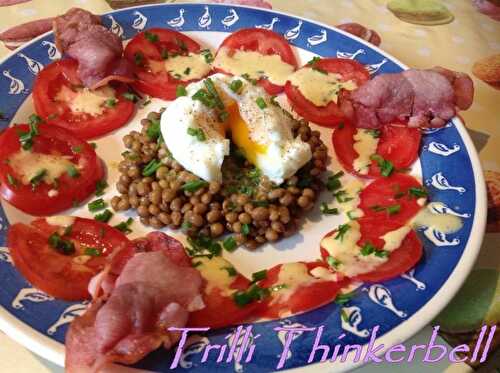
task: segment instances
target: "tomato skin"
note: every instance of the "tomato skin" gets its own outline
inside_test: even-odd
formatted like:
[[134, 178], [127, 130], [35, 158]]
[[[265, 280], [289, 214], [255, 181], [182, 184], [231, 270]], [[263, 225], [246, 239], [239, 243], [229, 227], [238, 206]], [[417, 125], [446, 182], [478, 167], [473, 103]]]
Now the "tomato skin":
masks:
[[[412, 176], [405, 174], [396, 173], [388, 177], [383, 177], [375, 180], [361, 191], [359, 208], [364, 211], [364, 217], [379, 219], [380, 224], [385, 221], [392, 221], [397, 223], [401, 226], [405, 224], [420, 211], [422, 207], [417, 202], [417, 198], [409, 194], [409, 188], [422, 188], [422, 185]], [[374, 211], [375, 206], [384, 207], [393, 206], [399, 204], [400, 210], [394, 214], [390, 214], [386, 211]]]
[[67, 104], [62, 102], [56, 102], [54, 99], [63, 85], [70, 86], [68, 87], [83, 85], [77, 74], [78, 62], [72, 59], [59, 60], [48, 65], [38, 74], [33, 87], [33, 99], [36, 112], [46, 123], [59, 126], [71, 131], [77, 136], [82, 139], [90, 139], [103, 135], [123, 126], [132, 116], [135, 110], [134, 103], [123, 98], [123, 93], [127, 92], [127, 87], [122, 83], [112, 83], [116, 93], [116, 105], [111, 108], [106, 108], [102, 115], [96, 116], [91, 116], [87, 114], [77, 113], [73, 113]]
[[[295, 111], [306, 120], [327, 127], [335, 127], [346, 120], [345, 116], [341, 108], [341, 103], [349, 94], [347, 90], [342, 90], [339, 95], [338, 103], [332, 102], [322, 108], [315, 105], [306, 98], [304, 96], [297, 87], [292, 85], [288, 80], [285, 87], [285, 92], [290, 103]], [[315, 62], [314, 67], [323, 70], [327, 72], [340, 74], [343, 81], [353, 80], [358, 87], [370, 79], [370, 75], [363, 65], [356, 61], [347, 59], [325, 58]], [[313, 66], [309, 65], [304, 65], [302, 69], [312, 68]]]
[[[76, 301], [90, 298], [87, 288], [90, 279], [104, 267], [107, 256], [116, 248], [120, 248], [131, 244], [124, 234], [108, 225], [94, 220], [76, 217], [70, 234], [63, 238], [75, 242], [76, 253], [69, 255], [63, 255], [48, 245], [48, 238], [52, 233], [61, 231], [61, 227], [48, 224], [44, 218], [35, 220], [31, 225], [19, 223], [10, 226], [7, 237], [7, 245], [10, 250], [15, 266], [28, 281], [35, 287], [58, 299]], [[96, 247], [102, 250], [102, 256], [92, 257], [84, 263], [75, 263], [74, 258], [85, 253], [85, 247]]]
[[[180, 80], [175, 78], [166, 72], [153, 73], [143, 66], [138, 66], [135, 62], [135, 56], [137, 52], [143, 55], [146, 62], [149, 60], [162, 61], [162, 50], [170, 52], [181, 53], [185, 52], [196, 53], [200, 52], [200, 45], [195, 41], [182, 33], [172, 30], [160, 28], [152, 28], [136, 35], [127, 45], [124, 52], [124, 57], [135, 66], [135, 72], [137, 79], [132, 85], [138, 91], [159, 98], [166, 100], [174, 100], [176, 97], [176, 92], [177, 86], [182, 85], [184, 86], [192, 82], [196, 81], [196, 79], [188, 80]], [[153, 34], [158, 36], [158, 41], [153, 43], [147, 39], [146, 32]], [[181, 44], [185, 46], [184, 51], [181, 47]]]
[[[376, 153], [386, 160], [390, 161], [396, 170], [405, 169], [411, 166], [417, 160], [421, 137], [421, 132], [416, 128], [411, 128], [399, 124], [382, 126]], [[360, 177], [367, 178], [381, 177], [380, 169], [374, 160], [372, 162], [368, 174], [361, 174], [355, 171], [353, 167], [354, 160], [358, 157], [358, 153], [354, 149], [354, 137], [358, 130], [351, 124], [346, 122], [342, 128], [337, 127], [332, 135], [332, 142], [337, 158], [345, 170]]]
[[[205, 305], [204, 309], [190, 313], [188, 324], [191, 327], [202, 327], [221, 328], [233, 325], [238, 325], [247, 321], [255, 312], [259, 305], [255, 302], [240, 307], [234, 302], [233, 298], [222, 294], [221, 289], [213, 288], [210, 293], [204, 293], [203, 298]], [[246, 290], [251, 282], [239, 273], [229, 288], [239, 290]]]
[[[273, 296], [263, 301], [259, 308], [259, 317], [267, 318], [271, 319], [280, 318], [282, 314], [289, 312], [294, 315], [295, 314], [309, 311], [324, 305], [334, 300], [341, 289], [349, 284], [349, 280], [345, 278], [339, 281], [316, 281], [306, 286], [300, 287], [284, 302]], [[261, 288], [268, 288], [278, 284], [278, 279], [282, 264], [280, 264], [267, 270], [267, 278], [258, 283]], [[325, 268], [329, 267], [325, 264], [319, 261], [305, 263], [309, 272], [313, 269], [320, 266]], [[276, 298], [278, 301], [273, 302]]]
[[[8, 158], [21, 149], [19, 140], [18, 131], [29, 132], [28, 125], [18, 125], [7, 129], [0, 135], [0, 196], [17, 208], [31, 215], [39, 216], [55, 214], [73, 206], [74, 202], [80, 202], [84, 200], [95, 191], [97, 181], [104, 177], [104, 169], [93, 148], [87, 143], [75, 137], [71, 132], [56, 126], [45, 124], [38, 124], [39, 134], [33, 140], [32, 151], [37, 153], [56, 154], [71, 156], [71, 161], [80, 166], [80, 175], [75, 179], [64, 173], [60, 178], [56, 196], [49, 197], [48, 192], [54, 187], [43, 182], [38, 185], [34, 192], [31, 185], [25, 185], [21, 183], [16, 171], [8, 163]], [[9, 181], [9, 175], [18, 180], [15, 185], [11, 185]], [[79, 152], [75, 152], [75, 147], [79, 148]]]
[[[218, 54], [222, 47], [231, 50], [256, 51], [264, 55], [279, 55], [282, 61], [291, 65], [296, 69], [298, 65], [294, 52], [284, 37], [281, 35], [269, 30], [261, 29], [248, 28], [239, 30], [233, 33], [226, 38], [219, 47]], [[284, 87], [270, 82], [266, 79], [262, 78], [258, 82], [269, 94], [276, 95], [282, 92]], [[227, 73], [220, 69], [216, 69], [217, 72]]]

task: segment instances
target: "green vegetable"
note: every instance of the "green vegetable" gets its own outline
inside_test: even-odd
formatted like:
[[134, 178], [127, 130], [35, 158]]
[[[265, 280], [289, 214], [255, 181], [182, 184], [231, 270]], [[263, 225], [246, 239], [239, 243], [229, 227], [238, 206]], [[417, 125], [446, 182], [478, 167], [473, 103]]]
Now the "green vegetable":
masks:
[[149, 139], [154, 140], [158, 139], [161, 134], [160, 121], [155, 119], [153, 121], [152, 119], [147, 129], [146, 133], [149, 138]]
[[101, 213], [97, 214], [94, 218], [95, 220], [100, 221], [106, 223], [112, 218], [113, 214], [110, 210], [106, 209]]
[[389, 206], [386, 208], [389, 215], [393, 215], [399, 212], [400, 212], [401, 208], [400, 204], [396, 205]]
[[317, 56], [313, 57], [310, 61], [308, 61], [307, 65], [314, 65], [321, 60], [321, 58]]
[[267, 106], [267, 105], [265, 101], [262, 97], [258, 97], [256, 100], [256, 103], [258, 107], [262, 110], [268, 107]]
[[72, 178], [77, 178], [81, 175], [80, 174], [78, 170], [74, 165], [70, 165], [69, 167], [68, 165], [67, 171], [68, 175]]
[[16, 186], [18, 182], [11, 174], [7, 174], [7, 179], [8, 183], [12, 186]]
[[142, 175], [148, 177], [146, 176], [150, 176], [154, 174], [158, 168], [160, 168], [162, 164], [161, 161], [157, 160], [158, 159], [153, 159], [143, 168]]
[[195, 237], [188, 237], [188, 242], [192, 248], [187, 250], [190, 256], [207, 256], [211, 259], [213, 256], [217, 256], [221, 255], [222, 249], [221, 245], [217, 242], [208, 237], [201, 235]]
[[237, 276], [237, 272], [234, 267], [223, 267], [222, 269], [227, 271], [229, 276], [232, 277]]
[[389, 161], [384, 159], [384, 158], [377, 154], [373, 154], [370, 158], [372, 160], [376, 162], [380, 170], [381, 175], [385, 177], [386, 177], [390, 176], [394, 169], [394, 165]]
[[91, 212], [96, 212], [104, 209], [107, 207], [107, 203], [101, 198], [88, 203], [88, 210]]
[[428, 195], [427, 191], [423, 188], [415, 187], [411, 187], [409, 190], [409, 194], [414, 197], [417, 198], [426, 198]]
[[349, 224], [341, 224], [343, 225], [339, 225], [337, 229], [337, 233], [335, 237], [335, 239], [337, 239], [341, 241], [343, 241], [344, 237], [347, 232], [351, 228]]
[[389, 252], [385, 250], [378, 250], [374, 253], [375, 255], [376, 256], [381, 258], [385, 258], [389, 256]]
[[186, 95], [188, 94], [186, 89], [185, 86], [181, 85], [178, 85], [176, 88], [176, 97], [188, 96]]
[[252, 274], [252, 282], [257, 282], [263, 280], [267, 278], [267, 270], [263, 270], [256, 272]]
[[340, 190], [333, 194], [338, 203], [344, 203], [353, 200], [353, 198], [352, 197], [348, 197], [348, 193], [344, 190]]
[[371, 242], [366, 242], [362, 247], [360, 253], [361, 251], [361, 255], [366, 256], [373, 254], [376, 250], [377, 252], [377, 248], [370, 243]]
[[111, 108], [115, 107], [117, 103], [117, 100], [113, 98], [112, 98], [105, 100], [105, 106]]
[[216, 106], [215, 102], [213, 98], [209, 93], [208, 91], [202, 88], [197, 91], [192, 97], [193, 100], [197, 100], [201, 102], [206, 106], [209, 108], [213, 108]]
[[188, 67], [184, 70], [183, 74], [187, 76], [188, 75], [190, 74], [191, 70], [191, 69], [192, 68]]
[[332, 256], [328, 256], [326, 260], [327, 260], [327, 264], [332, 268], [337, 269], [341, 264], [341, 262], [333, 257]]
[[122, 95], [124, 99], [134, 102], [134, 103], [138, 101], [139, 99], [139, 97], [135, 94], [132, 92], [126, 92]]
[[31, 184], [33, 189], [35, 189], [42, 181], [47, 174], [47, 170], [46, 169], [42, 169], [38, 171], [37, 172], [30, 180], [30, 184]]
[[348, 211], [346, 214], [350, 220], [357, 220], [359, 217], [353, 215], [354, 211]]
[[41, 118], [34, 114], [30, 116], [29, 123], [29, 132], [24, 132], [19, 134], [19, 140], [21, 145], [24, 150], [30, 150], [32, 147], [34, 138], [38, 135], [39, 135], [38, 125], [41, 121]]
[[320, 205], [320, 209], [323, 214], [330, 215], [338, 215], [339, 213], [338, 209], [336, 208], [330, 208], [327, 203], [323, 203]]
[[187, 129], [187, 133], [191, 136], [193, 136], [197, 138], [197, 140], [202, 142], [206, 140], [206, 137], [204, 131], [200, 128], [194, 128], [190, 127]]
[[87, 247], [84, 252], [84, 254], [89, 256], [96, 257], [100, 256], [102, 255], [102, 251], [100, 249], [93, 247]]
[[232, 236], [228, 237], [223, 241], [223, 247], [226, 251], [231, 252], [235, 251], [238, 245], [234, 237]]
[[73, 146], [72, 149], [73, 152], [76, 153], [81, 153], [82, 149], [82, 147], [80, 146]]
[[269, 289], [262, 288], [255, 284], [245, 291], [238, 291], [233, 295], [233, 299], [237, 306], [242, 307], [254, 301], [258, 301], [264, 299], [270, 295]]
[[208, 186], [208, 182], [207, 182], [203, 180], [196, 180], [185, 183], [181, 188], [182, 190], [193, 193], [200, 189], [201, 188]]
[[247, 235], [250, 233], [250, 225], [248, 224], [242, 224], [241, 231], [242, 234], [246, 236]]
[[188, 48], [184, 41], [180, 39], [176, 39], [176, 42], [179, 47], [182, 50], [180, 51], [187, 52], [188, 50]]
[[161, 51], [161, 58], [164, 60], [168, 59], [169, 55], [168, 54], [168, 49], [167, 51], [164, 47]]
[[108, 186], [108, 182], [107, 184], [106, 180], [102, 179], [102, 180], [97, 181], [96, 186], [95, 196], [102, 196], [105, 192], [105, 190]]
[[144, 60], [144, 55], [140, 52], [136, 52], [134, 55], [134, 63], [139, 66], [143, 64]]
[[223, 110], [226, 108], [225, 107], [219, 95], [211, 78], [207, 78], [204, 80], [204, 84], [206, 88], [213, 98], [215, 102], [215, 107], [219, 109], [219, 110]]
[[379, 138], [381, 135], [381, 131], [377, 129], [369, 129], [365, 131], [372, 136], [374, 138]]
[[232, 81], [229, 87], [234, 93], [239, 94], [242, 88], [243, 84], [244, 83], [240, 80], [238, 79]]
[[328, 179], [326, 185], [328, 191], [333, 192], [341, 188], [342, 184], [341, 186], [340, 177], [341, 177], [345, 174], [344, 173], [343, 171], [340, 171], [338, 172], [332, 176], [328, 177]]
[[114, 228], [115, 228], [126, 234], [130, 233], [133, 231], [130, 229], [130, 225], [133, 223], [133, 219], [132, 218], [128, 218], [125, 222], [122, 222], [114, 226]]
[[253, 85], [256, 85], [257, 84], [257, 80], [250, 77], [251, 76], [247, 73], [241, 75], [242, 77]]
[[204, 49], [199, 53], [203, 55], [207, 64], [211, 64], [214, 60], [214, 58], [212, 52], [208, 49]]
[[335, 302], [337, 304], [344, 304], [348, 302], [356, 295], [356, 291], [337, 295]]
[[56, 232], [49, 236], [48, 240], [48, 244], [59, 252], [64, 255], [71, 255], [75, 253], [75, 246], [73, 242], [69, 240], [65, 240]]
[[158, 42], [159, 38], [157, 34], [152, 33], [148, 31], [147, 30], [144, 34], [147, 40], [153, 43], [154, 43]]
[[341, 311], [341, 317], [343, 321], [348, 323], [349, 321], [349, 316], [346, 311], [342, 308]]

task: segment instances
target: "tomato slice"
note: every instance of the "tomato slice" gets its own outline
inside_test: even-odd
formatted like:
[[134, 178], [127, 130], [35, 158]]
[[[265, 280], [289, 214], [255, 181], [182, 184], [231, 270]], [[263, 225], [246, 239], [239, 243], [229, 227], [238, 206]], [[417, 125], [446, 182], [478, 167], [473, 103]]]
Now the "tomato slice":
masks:
[[[389, 255], [388, 260], [369, 272], [355, 276], [351, 279], [355, 281], [374, 282], [385, 281], [399, 276], [414, 267], [419, 261], [423, 254], [423, 246], [416, 233], [412, 230], [407, 235], [402, 242], [399, 248], [392, 251]], [[401, 227], [401, 224], [394, 221], [390, 221], [364, 217], [359, 220], [361, 237], [357, 244], [361, 247], [368, 242], [381, 251], [385, 243], [381, 237], [387, 233]], [[326, 249], [320, 246], [320, 250], [321, 256], [325, 262], [330, 255]], [[337, 233], [336, 229], [326, 235], [325, 238]]]
[[[152, 28], [136, 35], [127, 45], [124, 52], [125, 58], [134, 64], [137, 79], [133, 86], [137, 91], [166, 100], [174, 100], [176, 97], [176, 92], [177, 86], [182, 85], [184, 86], [197, 79], [187, 80], [177, 79], [165, 71], [153, 73], [149, 66], [152, 61], [162, 61], [166, 54], [177, 54], [198, 53], [200, 50], [200, 46], [197, 42], [185, 35], [179, 32], [167, 29], [159, 28]], [[141, 56], [139, 61], [136, 56]]]
[[[342, 89], [339, 95], [338, 103], [332, 102], [322, 108], [315, 105], [306, 98], [304, 96], [297, 87], [292, 85], [289, 80], [285, 86], [285, 92], [290, 103], [295, 111], [306, 120], [327, 127], [334, 127], [341, 123], [346, 119], [341, 109], [341, 101], [348, 95], [348, 91]], [[356, 61], [348, 59], [326, 58], [314, 62], [314, 66], [310, 65], [303, 66], [302, 69], [317, 68], [330, 73], [335, 73], [341, 75], [341, 81], [346, 81], [353, 80], [358, 87], [367, 81], [371, 77], [363, 65]]]
[[[221, 258], [215, 258], [211, 259], [217, 262], [217, 267], [206, 268], [207, 262], [202, 260], [196, 267], [200, 272], [204, 280], [204, 291], [203, 298], [205, 305], [204, 309], [190, 313], [188, 325], [191, 327], [203, 327], [220, 328], [232, 325], [237, 325], [247, 321], [260, 305], [255, 302], [239, 307], [233, 299], [232, 294], [239, 290], [244, 291], [249, 287], [250, 281], [235, 270], [230, 263]], [[215, 281], [213, 275], [219, 279], [221, 275], [230, 276], [227, 268], [232, 268], [232, 281], [226, 286], [221, 285], [219, 282]], [[193, 259], [193, 263], [199, 262], [199, 259]], [[223, 271], [223, 273], [214, 273], [214, 271]]]
[[[401, 125], [387, 125], [380, 129], [380, 135], [376, 153], [386, 160], [390, 161], [396, 170], [409, 168], [418, 157], [418, 153], [421, 139], [421, 132], [416, 128], [411, 128]], [[356, 172], [353, 167], [354, 160], [359, 156], [354, 149], [354, 137], [358, 130], [351, 123], [344, 123], [344, 125], [337, 127], [332, 135], [332, 142], [337, 158], [345, 170], [361, 177], [380, 177], [380, 169], [374, 160], [373, 160], [368, 173], [364, 175]]]
[[[94, 220], [75, 217], [70, 229], [64, 227], [49, 224], [45, 218], [37, 219], [29, 225], [20, 223], [12, 225], [9, 229], [7, 241], [15, 266], [30, 283], [37, 288], [56, 298], [71, 301], [87, 299], [91, 296], [87, 289], [90, 279], [104, 267], [108, 255], [116, 249], [130, 245], [130, 242], [124, 234], [106, 224]], [[49, 243], [49, 237], [56, 232], [66, 241], [74, 243], [74, 253], [66, 255], [52, 247]], [[97, 256], [85, 255], [91, 252]]]
[[44, 180], [35, 186], [29, 184], [23, 184], [19, 168], [14, 166], [10, 161], [17, 155], [22, 154], [19, 134], [29, 132], [29, 125], [19, 125], [6, 129], [0, 137], [0, 195], [12, 205], [25, 212], [32, 215], [48, 215], [63, 211], [84, 200], [95, 191], [97, 181], [103, 178], [104, 174], [103, 167], [94, 150], [90, 145], [74, 136], [71, 132], [56, 126], [45, 124], [38, 124], [38, 135], [34, 136], [30, 154], [46, 154], [58, 157], [62, 157], [71, 162], [78, 171], [78, 175], [70, 176], [69, 172], [64, 172], [57, 180], [57, 184], [47, 184]]
[[[301, 262], [297, 263], [287, 263], [294, 265], [303, 264], [306, 268], [308, 275], [304, 280], [304, 284], [295, 285], [292, 293], [285, 296], [282, 292], [291, 290], [286, 287], [283, 290], [271, 291], [271, 296], [262, 302], [259, 309], [259, 317], [272, 319], [304, 312], [309, 311], [324, 305], [334, 300], [342, 288], [348, 285], [349, 280], [345, 278], [339, 281], [331, 279], [320, 279], [315, 277], [310, 274], [311, 270], [320, 267], [328, 269], [327, 265], [319, 261], [306, 263]], [[266, 279], [259, 282], [260, 288], [270, 288], [277, 285], [288, 285], [280, 283], [279, 275], [285, 264], [280, 264], [267, 271]]]
[[[413, 268], [420, 260], [423, 254], [423, 246], [415, 231], [410, 231], [401, 244], [401, 246], [390, 253], [388, 261], [377, 267], [374, 271], [356, 276], [353, 280], [361, 281], [374, 282], [385, 281], [396, 277]], [[362, 218], [360, 222], [362, 236], [359, 244], [362, 245], [366, 242], [370, 242], [375, 246], [379, 248], [383, 248], [384, 242], [379, 238], [388, 232], [399, 228], [401, 226], [395, 226], [393, 221], [390, 228], [391, 223], [381, 223], [378, 219]]]
[[[218, 49], [225, 48], [232, 50], [255, 51], [263, 55], [279, 55], [282, 61], [291, 65], [296, 69], [298, 65], [295, 55], [291, 47], [283, 36], [272, 31], [263, 29], [242, 29], [233, 33], [224, 40]], [[274, 95], [281, 93], [284, 87], [272, 83], [266, 79], [262, 78], [258, 82], [269, 94]], [[222, 69], [220, 72], [224, 72]]]
[[366, 218], [377, 218], [381, 225], [383, 221], [396, 222], [401, 226], [407, 223], [413, 217], [417, 214], [421, 207], [417, 202], [417, 198], [408, 191], [412, 188], [422, 189], [422, 185], [412, 176], [405, 174], [396, 173], [386, 178], [385, 177], [377, 179], [371, 183], [361, 191], [359, 208], [362, 209]]
[[77, 75], [78, 61], [71, 59], [65, 59], [47, 65], [37, 76], [33, 89], [33, 97], [35, 110], [47, 123], [66, 128], [82, 139], [90, 139], [103, 135], [121, 127], [129, 121], [136, 107], [132, 101], [123, 98], [123, 94], [127, 91], [127, 87], [124, 83], [113, 82], [106, 86], [115, 89], [115, 100], [113, 106], [104, 108], [102, 114], [94, 116], [86, 113], [74, 112], [67, 103], [56, 99], [62, 88], [69, 92], [75, 92], [75, 88], [82, 87], [82, 83]]

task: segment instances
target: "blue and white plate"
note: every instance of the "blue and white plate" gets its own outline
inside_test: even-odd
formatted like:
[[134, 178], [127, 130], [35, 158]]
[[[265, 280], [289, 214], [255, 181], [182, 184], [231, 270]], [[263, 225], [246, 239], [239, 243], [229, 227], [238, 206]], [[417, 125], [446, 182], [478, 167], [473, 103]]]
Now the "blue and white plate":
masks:
[[[447, 235], [435, 230], [423, 230], [420, 235], [425, 247], [425, 256], [414, 270], [401, 277], [387, 282], [362, 286], [357, 296], [343, 306], [331, 304], [311, 312], [277, 321], [253, 324], [253, 335], [256, 347], [252, 361], [241, 365], [232, 363], [216, 363], [214, 353], [204, 365], [200, 363], [203, 347], [206, 343], [227, 344], [232, 338], [225, 339], [234, 329], [220, 330], [207, 334], [183, 354], [178, 371], [217, 371], [258, 372], [275, 370], [283, 347], [284, 337], [273, 329], [282, 326], [325, 327], [321, 341], [324, 345], [366, 344], [374, 327], [379, 326], [377, 343], [389, 346], [407, 339], [429, 323], [454, 295], [470, 271], [480, 247], [485, 226], [486, 208], [485, 187], [477, 155], [462, 123], [456, 118], [441, 129], [430, 131], [424, 136], [420, 158], [413, 170], [427, 186], [432, 200], [441, 202], [449, 211], [462, 217], [464, 224], [460, 231]], [[169, 27], [184, 32], [214, 50], [227, 34], [239, 29], [258, 26], [268, 28], [284, 35], [295, 48], [300, 61], [304, 63], [314, 55], [352, 58], [368, 66], [372, 74], [402, 71], [407, 68], [394, 58], [360, 39], [323, 24], [278, 12], [239, 6], [188, 4], [169, 4], [124, 9], [104, 15], [102, 20], [124, 40], [149, 27]], [[14, 268], [8, 250], [0, 247], [0, 328], [19, 342], [45, 358], [62, 365], [64, 360], [64, 336], [71, 321], [84, 312], [86, 304], [58, 301], [32, 288]], [[2, 128], [12, 123], [25, 121], [33, 111], [30, 91], [36, 74], [47, 64], [60, 57], [53, 43], [53, 36], [50, 32], [13, 53], [0, 64], [0, 110], [7, 119], [0, 122]], [[339, 217], [321, 217], [313, 213], [307, 220], [301, 232], [292, 237], [254, 252], [241, 249], [230, 255], [228, 259], [246, 275], [282, 262], [316, 259], [319, 255], [319, 239], [341, 222]], [[116, 167], [122, 150], [121, 137], [139, 125], [140, 119], [148, 112], [165, 105], [155, 99], [151, 105], [139, 110], [132, 124], [98, 141], [97, 153], [108, 164], [109, 184], [114, 184], [119, 176]], [[315, 365], [306, 364], [316, 333], [306, 332], [295, 339], [283, 368], [318, 369]], [[0, 246], [4, 246], [9, 223], [30, 220], [28, 216], [3, 203], [0, 212]], [[164, 372], [168, 371], [174, 353], [162, 350], [153, 353], [137, 365], [141, 368]], [[329, 169], [338, 168], [330, 142], [331, 130], [318, 127], [333, 159]], [[352, 368], [358, 363], [326, 363], [339, 371]], [[146, 231], [138, 221], [134, 225], [135, 235], [142, 235]], [[88, 212], [82, 207], [69, 213], [88, 217]], [[110, 199], [115, 190], [109, 190], [105, 198]], [[341, 318], [341, 308], [347, 317]], [[117, 222], [124, 217], [116, 215]]]

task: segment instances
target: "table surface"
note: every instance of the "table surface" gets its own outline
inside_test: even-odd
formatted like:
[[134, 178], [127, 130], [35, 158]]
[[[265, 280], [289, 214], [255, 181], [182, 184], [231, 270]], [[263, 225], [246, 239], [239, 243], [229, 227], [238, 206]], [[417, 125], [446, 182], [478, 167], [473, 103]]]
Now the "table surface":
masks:
[[[419, 68], [428, 68], [437, 64], [455, 70], [470, 73], [474, 62], [487, 56], [500, 53], [500, 23], [477, 11], [469, 0], [440, 1], [454, 16], [453, 21], [447, 24], [435, 26], [424, 26], [403, 22], [388, 10], [386, 0], [303, 0], [299, 1], [281, 0], [269, 0], [275, 10], [284, 11], [332, 25], [350, 22], [357, 22], [377, 31], [381, 35], [382, 41], [381, 48], [393, 55], [409, 66]], [[483, 168], [500, 181], [500, 158], [498, 151], [500, 144], [500, 90], [496, 90], [473, 76], [476, 90], [474, 103], [468, 111], [460, 113], [479, 152]], [[81, 7], [98, 14], [112, 10], [107, 2], [103, 0], [32, 0], [21, 4], [0, 8], [0, 32], [5, 29], [32, 20], [61, 14], [73, 6]], [[0, 372], [10, 372], [15, 365], [17, 373], [31, 372], [62, 372], [62, 369], [34, 355], [4, 335], [0, 333]], [[397, 372], [466, 372], [471, 370], [467, 365], [439, 363], [431, 366], [413, 362], [412, 366], [390, 366], [386, 365], [368, 366], [358, 369], [359, 373], [392, 371]], [[500, 253], [497, 248], [500, 237], [498, 232], [486, 233], [485, 241], [475, 268], [486, 268], [500, 270]], [[425, 343], [429, 340], [431, 328], [427, 327], [405, 345]], [[0, 59], [10, 52], [0, 44]]]

